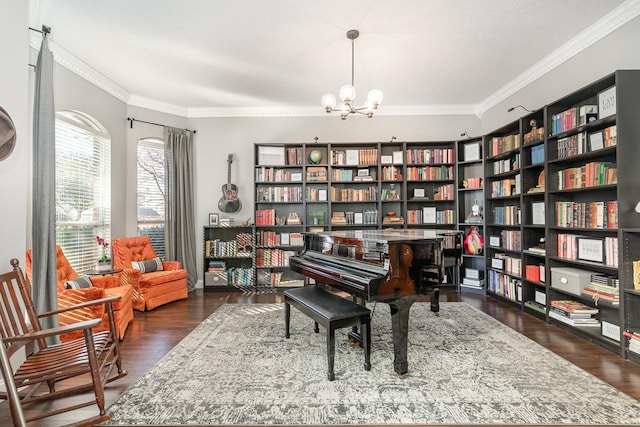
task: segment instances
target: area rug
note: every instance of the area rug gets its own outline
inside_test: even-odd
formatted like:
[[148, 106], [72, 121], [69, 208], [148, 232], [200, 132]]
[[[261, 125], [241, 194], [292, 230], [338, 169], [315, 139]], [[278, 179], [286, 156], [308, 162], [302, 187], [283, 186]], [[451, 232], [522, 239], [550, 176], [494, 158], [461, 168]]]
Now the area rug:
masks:
[[256, 425], [273, 424], [296, 425], [368, 424], [580, 424], [640, 424], [640, 402], [624, 394], [466, 303], [442, 303], [439, 317], [430, 312], [428, 303], [416, 303], [410, 311], [409, 374], [403, 379], [393, 372], [390, 317], [387, 304], [376, 305], [372, 320], [372, 370], [363, 370], [363, 350], [346, 341], [346, 328], [336, 334], [335, 382], [326, 379], [326, 337], [323, 330], [315, 335], [312, 321], [292, 308], [291, 339], [284, 339], [283, 304], [223, 305], [164, 357], [109, 408], [113, 418], [104, 425]]

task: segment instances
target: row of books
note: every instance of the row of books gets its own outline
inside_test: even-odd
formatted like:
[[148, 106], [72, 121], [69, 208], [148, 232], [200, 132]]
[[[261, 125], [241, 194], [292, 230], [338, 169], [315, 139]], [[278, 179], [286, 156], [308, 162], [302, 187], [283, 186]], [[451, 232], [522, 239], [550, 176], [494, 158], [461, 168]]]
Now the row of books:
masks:
[[257, 267], [263, 267], [267, 266], [269, 267], [288, 266], [290, 257], [295, 255], [296, 251], [291, 251], [279, 249], [275, 249], [258, 248], [256, 251], [256, 258], [255, 262]]
[[512, 178], [508, 178], [501, 180], [494, 181], [490, 184], [492, 184], [491, 198], [506, 197], [514, 195], [520, 194], [521, 190], [521, 178], [519, 173]]
[[434, 193], [434, 200], [455, 200], [455, 189], [454, 184], [445, 184], [437, 188]]
[[[619, 253], [617, 237], [607, 236], [602, 239], [595, 238], [579, 235], [559, 233], [557, 237], [557, 256], [560, 258], [575, 260], [579, 259], [589, 261], [602, 263], [609, 266], [618, 268], [618, 262]], [[592, 248], [592, 242], [598, 245], [597, 249]], [[580, 246], [580, 238], [586, 240]]]
[[610, 201], [572, 202], [555, 202], [556, 216], [556, 226], [572, 228], [582, 228], [603, 229], [605, 228], [614, 229], [618, 227], [618, 203], [615, 199]]
[[407, 211], [407, 224], [455, 224], [455, 210], [447, 210], [437, 211], [435, 207], [424, 207], [420, 209], [415, 210], [411, 209]]
[[259, 230], [256, 234], [257, 244], [259, 246], [303, 246], [304, 244], [302, 233], [294, 232], [287, 233], [285, 232], [280, 233], [272, 231]]
[[525, 278], [530, 281], [539, 282], [545, 282], [546, 272], [544, 264], [530, 264], [525, 266]]
[[615, 163], [605, 162], [589, 162], [582, 166], [561, 170], [557, 172], [558, 180], [558, 190], [570, 189], [585, 188], [607, 185], [617, 184], [617, 167]]
[[369, 210], [365, 210], [361, 212], [354, 212], [350, 211], [346, 212], [338, 211], [333, 211], [331, 219], [331, 224], [338, 225], [365, 224], [377, 224], [379, 219], [379, 214], [377, 209], [373, 209]]
[[265, 182], [289, 182], [294, 181], [301, 182], [302, 178], [301, 172], [293, 172], [289, 169], [274, 168], [268, 167], [256, 167], [255, 172], [255, 181], [260, 183]]
[[519, 251], [521, 250], [521, 231], [515, 230], [503, 230], [500, 235], [501, 239], [500, 246], [501, 247], [508, 250]]
[[304, 199], [302, 186], [260, 186], [256, 188], [256, 202], [302, 202]]
[[521, 141], [520, 134], [513, 135], [508, 135], [501, 137], [493, 137], [489, 149], [491, 157], [514, 150], [521, 146]]
[[500, 295], [512, 301], [522, 301], [522, 281], [509, 275], [503, 274], [497, 271], [489, 269], [488, 274], [487, 289], [492, 292]]
[[586, 131], [571, 136], [558, 139], [557, 144], [557, 155], [559, 159], [569, 157], [576, 156], [588, 152], [610, 147], [617, 145], [617, 129], [615, 125], [607, 128], [601, 131], [594, 132], [588, 135]]
[[205, 256], [218, 257], [250, 257], [252, 252], [242, 245], [240, 245], [236, 240], [226, 241], [217, 239], [205, 241]]
[[520, 168], [520, 155], [516, 153], [516, 154], [507, 159], [498, 160], [493, 162], [493, 174], [496, 175], [516, 170]]
[[453, 166], [424, 166], [420, 167], [410, 166], [407, 169], [407, 181], [434, 181], [453, 180], [455, 176]]
[[334, 165], [351, 165], [355, 166], [376, 165], [378, 164], [378, 152], [377, 148], [367, 148], [364, 149], [331, 150], [330, 154], [331, 164]]
[[377, 186], [370, 186], [366, 188], [357, 189], [351, 188], [340, 188], [333, 186], [330, 189], [331, 197], [331, 201], [335, 202], [338, 201], [346, 202], [365, 201], [377, 201]]
[[465, 178], [464, 183], [466, 183], [466, 187], [463, 188], [472, 189], [479, 189], [483, 187], [483, 178], [479, 177], [473, 177], [469, 178]]
[[455, 163], [455, 153], [454, 149], [448, 149], [431, 148], [429, 149], [406, 149], [407, 164], [444, 164], [448, 163], [452, 164]]
[[552, 135], [553, 135], [570, 130], [587, 123], [591, 120], [597, 118], [598, 105], [584, 105], [570, 108], [557, 114], [553, 114], [551, 117], [551, 125]]
[[375, 170], [370, 171], [369, 169], [354, 169], [334, 168], [331, 172], [331, 180], [335, 182], [367, 181], [371, 181], [375, 180], [376, 172]]
[[382, 180], [392, 181], [391, 180], [399, 181], [403, 180], [402, 170], [402, 166], [383, 166], [382, 169]]
[[289, 147], [286, 149], [287, 155], [287, 165], [303, 165], [304, 157], [302, 147]]
[[522, 272], [522, 262], [520, 258], [512, 257], [502, 253], [496, 253], [493, 257], [492, 263], [492, 267], [502, 270], [507, 273], [511, 275], [520, 277]]
[[502, 225], [519, 225], [521, 221], [521, 211], [520, 207], [516, 206], [497, 206], [493, 209], [494, 215], [494, 223]]
[[247, 286], [251, 285], [253, 280], [253, 269], [247, 268], [234, 267], [227, 270], [227, 280], [228, 284], [232, 285], [236, 285]]

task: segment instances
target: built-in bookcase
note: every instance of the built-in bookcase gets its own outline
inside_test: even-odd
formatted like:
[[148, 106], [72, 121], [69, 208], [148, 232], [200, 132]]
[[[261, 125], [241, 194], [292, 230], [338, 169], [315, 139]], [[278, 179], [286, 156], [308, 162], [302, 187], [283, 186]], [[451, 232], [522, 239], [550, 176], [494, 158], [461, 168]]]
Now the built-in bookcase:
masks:
[[[551, 280], [547, 289], [548, 306], [552, 306], [554, 301], [568, 299], [595, 309], [591, 324], [572, 323], [551, 314], [553, 308], [549, 308], [549, 320], [626, 356], [634, 356], [628, 349], [627, 338], [623, 336], [624, 329], [638, 329], [638, 313], [632, 266], [634, 260], [640, 259], [637, 230], [640, 225], [640, 214], [635, 210], [640, 197], [640, 170], [637, 163], [640, 158], [640, 125], [637, 114], [640, 104], [640, 71], [618, 71], [547, 106], [546, 110], [547, 130], [547, 205], [549, 210], [548, 221], [547, 263]], [[558, 276], [569, 271], [587, 278], [577, 286], [567, 287]]]
[[504, 126], [485, 136], [485, 205], [486, 209], [485, 228], [486, 258], [487, 262], [486, 287], [488, 293], [521, 308], [523, 299], [522, 290], [522, 211], [521, 206], [522, 184], [522, 134], [519, 120]]
[[[457, 218], [458, 230], [464, 231], [465, 241], [463, 247], [462, 261], [459, 268], [460, 282], [460, 289], [466, 292], [485, 293], [485, 222], [484, 175], [483, 137], [464, 139], [457, 142], [456, 182], [457, 196]], [[477, 240], [473, 235], [474, 231], [478, 236]]]

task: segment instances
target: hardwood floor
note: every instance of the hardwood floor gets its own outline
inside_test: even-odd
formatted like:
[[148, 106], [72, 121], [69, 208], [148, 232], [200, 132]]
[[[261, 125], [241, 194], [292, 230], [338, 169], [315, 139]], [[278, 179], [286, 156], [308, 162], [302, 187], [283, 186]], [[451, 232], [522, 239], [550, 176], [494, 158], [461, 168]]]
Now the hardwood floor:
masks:
[[[130, 386], [134, 383], [202, 321], [223, 304], [244, 304], [282, 302], [282, 295], [277, 293], [249, 294], [206, 291], [200, 289], [191, 293], [188, 299], [171, 303], [149, 312], [135, 312], [135, 317], [128, 329], [121, 345], [127, 376], [107, 386], [106, 395], [107, 408]], [[489, 297], [451, 291], [441, 293], [441, 301], [464, 301], [483, 311], [526, 336], [636, 399], [640, 400], [640, 366], [556, 326], [549, 325], [508, 305]], [[85, 419], [98, 414], [95, 406], [78, 410], [49, 419], [31, 423], [35, 426], [60, 426], [65, 424], [80, 423]], [[3, 402], [0, 406], [0, 425], [12, 425], [8, 404]], [[54, 405], [73, 403], [79, 397], [72, 397]]]

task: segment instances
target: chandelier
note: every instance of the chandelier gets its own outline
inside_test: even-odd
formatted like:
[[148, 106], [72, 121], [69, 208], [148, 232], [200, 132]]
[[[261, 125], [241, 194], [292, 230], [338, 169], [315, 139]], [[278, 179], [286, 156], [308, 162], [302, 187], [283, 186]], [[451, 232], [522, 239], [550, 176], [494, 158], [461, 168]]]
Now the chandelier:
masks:
[[341, 101], [338, 105], [335, 95], [330, 93], [323, 95], [321, 103], [326, 112], [330, 113], [334, 111], [338, 111], [342, 120], [346, 120], [349, 115], [357, 113], [371, 118], [374, 112], [378, 107], [382, 101], [383, 97], [382, 91], [378, 89], [373, 89], [369, 91], [367, 101], [364, 106], [356, 107], [353, 103], [356, 93], [354, 85], [354, 40], [358, 38], [359, 34], [359, 30], [349, 30], [346, 35], [352, 44], [351, 85], [345, 85], [341, 87], [339, 93]]

